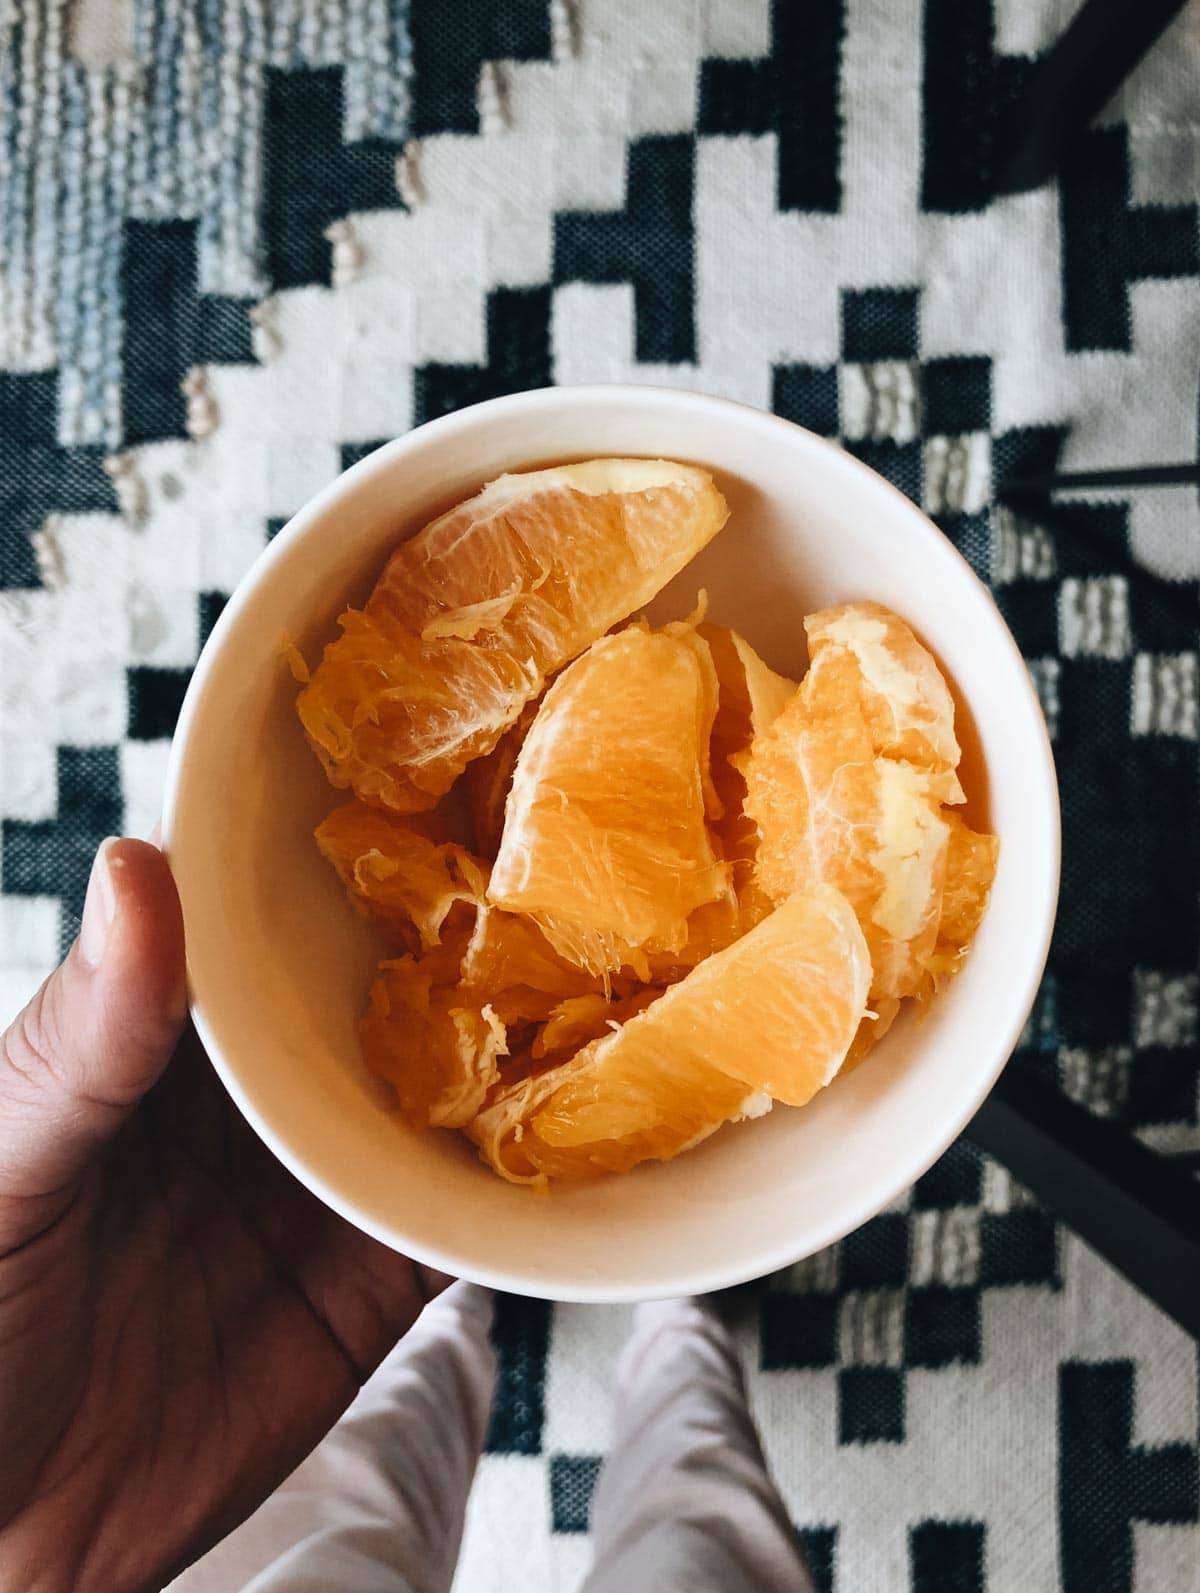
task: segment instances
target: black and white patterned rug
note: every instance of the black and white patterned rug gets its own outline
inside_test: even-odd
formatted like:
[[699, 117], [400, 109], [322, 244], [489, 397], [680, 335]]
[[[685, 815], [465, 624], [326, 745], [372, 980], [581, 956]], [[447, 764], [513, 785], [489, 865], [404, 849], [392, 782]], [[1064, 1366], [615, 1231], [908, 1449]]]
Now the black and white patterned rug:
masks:
[[[1039, 188], [998, 198], [1031, 73], [1079, 8], [1070, 0], [411, 0], [111, 0], [97, 42], [96, 0], [12, 0], [0, 18], [0, 1013], [16, 1010], [74, 933], [91, 851], [108, 832], [147, 833], [156, 820], [170, 732], [196, 655], [232, 587], [280, 524], [350, 461], [421, 420], [477, 399], [552, 382], [651, 381], [732, 395], [837, 438], [923, 504], [993, 587], [1037, 682], [1059, 760], [1065, 827], [1063, 906], [1045, 985], [1015, 1061], [1160, 1150], [1200, 1150], [1198, 1092], [1200, 507], [1161, 467], [1196, 464], [1200, 333], [1200, 11], [1189, 5]], [[1197, 1346], [1040, 1210], [1003, 1170], [963, 1144], [873, 1224], [748, 1297], [741, 1337], [763, 1438], [823, 1589], [888, 1593], [1194, 1593], [1200, 1586]], [[586, 1567], [589, 1494], [607, 1441], [611, 1371], [626, 1313], [502, 1301], [502, 1383], [457, 1584], [463, 1593], [571, 1588]], [[1048, 477], [1117, 475], [1052, 491]]]

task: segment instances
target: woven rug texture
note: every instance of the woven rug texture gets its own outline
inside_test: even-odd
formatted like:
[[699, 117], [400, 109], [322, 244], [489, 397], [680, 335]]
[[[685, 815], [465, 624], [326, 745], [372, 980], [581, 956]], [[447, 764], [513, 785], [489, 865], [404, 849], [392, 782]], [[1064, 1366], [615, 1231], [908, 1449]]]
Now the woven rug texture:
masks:
[[[91, 854], [109, 832], [148, 833], [157, 819], [170, 737], [193, 664], [230, 591], [290, 514], [378, 442], [474, 400], [551, 383], [640, 382], [698, 389], [776, 411], [840, 442], [922, 504], [993, 589], [1035, 678], [1059, 763], [1065, 833], [1062, 907], [1046, 980], [1012, 1067], [1025, 1068], [1161, 1152], [1200, 1151], [1197, 957], [1200, 946], [1200, 507], [1195, 486], [1151, 481], [1028, 492], [1054, 475], [1196, 463], [1200, 348], [1200, 8], [1186, 6], [1040, 188], [998, 197], [1005, 119], [1079, 0], [106, 0], [3, 0], [0, 20], [0, 1018], [14, 1013], [74, 936]], [[1196, 1593], [1200, 1588], [1197, 1346], [964, 1141], [895, 1206], [841, 1244], [745, 1294], [738, 1332], [763, 1441], [824, 1593]], [[610, 1434], [610, 1382], [627, 1312], [501, 1300], [501, 1384], [456, 1585], [460, 1593], [573, 1589], [589, 1564], [588, 1501]]]

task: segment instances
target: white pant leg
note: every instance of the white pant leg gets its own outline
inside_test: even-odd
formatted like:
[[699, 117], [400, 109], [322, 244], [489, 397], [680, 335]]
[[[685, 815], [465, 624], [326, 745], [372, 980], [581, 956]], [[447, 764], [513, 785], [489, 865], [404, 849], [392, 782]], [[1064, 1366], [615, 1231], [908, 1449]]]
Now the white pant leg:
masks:
[[595, 1564], [582, 1593], [811, 1593], [811, 1584], [787, 1511], [769, 1475], [746, 1402], [740, 1364], [732, 1340], [714, 1314], [691, 1301], [667, 1301], [637, 1307], [632, 1335], [617, 1366], [615, 1442], [599, 1478], [591, 1514]]
[[489, 1338], [492, 1315], [491, 1292], [458, 1282], [431, 1303], [361, 1391], [337, 1425], [258, 1511], [171, 1585], [171, 1593], [369, 1593], [447, 1593], [456, 1567], [467, 1499], [485, 1432], [495, 1384], [495, 1359]]

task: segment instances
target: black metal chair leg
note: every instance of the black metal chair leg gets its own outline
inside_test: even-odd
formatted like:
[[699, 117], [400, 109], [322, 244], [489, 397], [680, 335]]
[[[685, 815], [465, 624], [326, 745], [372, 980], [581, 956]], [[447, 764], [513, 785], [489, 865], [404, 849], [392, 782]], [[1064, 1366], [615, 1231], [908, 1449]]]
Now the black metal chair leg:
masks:
[[965, 1132], [976, 1145], [1007, 1167], [1013, 1176], [1192, 1335], [1200, 1337], [1200, 1189], [1186, 1170], [1140, 1145], [1128, 1132], [1100, 1119], [1063, 1096], [1009, 1068]]

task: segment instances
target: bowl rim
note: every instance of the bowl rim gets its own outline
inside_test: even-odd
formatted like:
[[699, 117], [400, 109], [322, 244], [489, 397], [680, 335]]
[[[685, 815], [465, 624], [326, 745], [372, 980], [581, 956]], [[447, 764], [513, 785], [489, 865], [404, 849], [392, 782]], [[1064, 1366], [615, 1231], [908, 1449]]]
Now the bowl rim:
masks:
[[627, 404], [677, 410], [681, 407], [730, 412], [794, 443], [797, 435], [834, 470], [869, 479], [876, 492], [881, 488], [918, 536], [937, 545], [940, 556], [950, 555], [992, 612], [1001, 639], [1017, 669], [1023, 706], [1033, 719], [1040, 759], [1026, 774], [1037, 778], [1047, 821], [1048, 866], [1036, 930], [1036, 951], [1021, 989], [1012, 994], [1008, 1026], [991, 1042], [989, 1065], [977, 1072], [977, 1088], [966, 1106], [898, 1162], [891, 1176], [811, 1229], [798, 1252], [795, 1241], [779, 1240], [736, 1267], [698, 1262], [673, 1273], [661, 1288], [554, 1280], [553, 1288], [508, 1269], [464, 1265], [457, 1257], [363, 1214], [352, 1201], [311, 1170], [264, 1114], [221, 1047], [193, 986], [189, 954], [189, 1008], [196, 1033], [225, 1089], [256, 1134], [298, 1181], [354, 1227], [418, 1263], [483, 1285], [531, 1297], [575, 1303], [629, 1303], [672, 1295], [706, 1293], [766, 1276], [836, 1243], [888, 1207], [926, 1172], [965, 1131], [1009, 1061], [1038, 995], [1055, 925], [1061, 876], [1061, 809], [1053, 749], [1038, 695], [1024, 658], [986, 583], [923, 509], [879, 473], [835, 443], [794, 422], [740, 401], [689, 389], [647, 384], [616, 383], [542, 387], [486, 400], [433, 419], [384, 444], [341, 473], [292, 515], [238, 582], [203, 647], [187, 688], [171, 744], [164, 789], [161, 829], [163, 850], [170, 860], [177, 805], [186, 780], [190, 734], [222, 648], [254, 594], [270, 578], [275, 567], [328, 511], [370, 477], [389, 473], [409, 453], [459, 430], [472, 430], [499, 412], [535, 414], [550, 407]]

